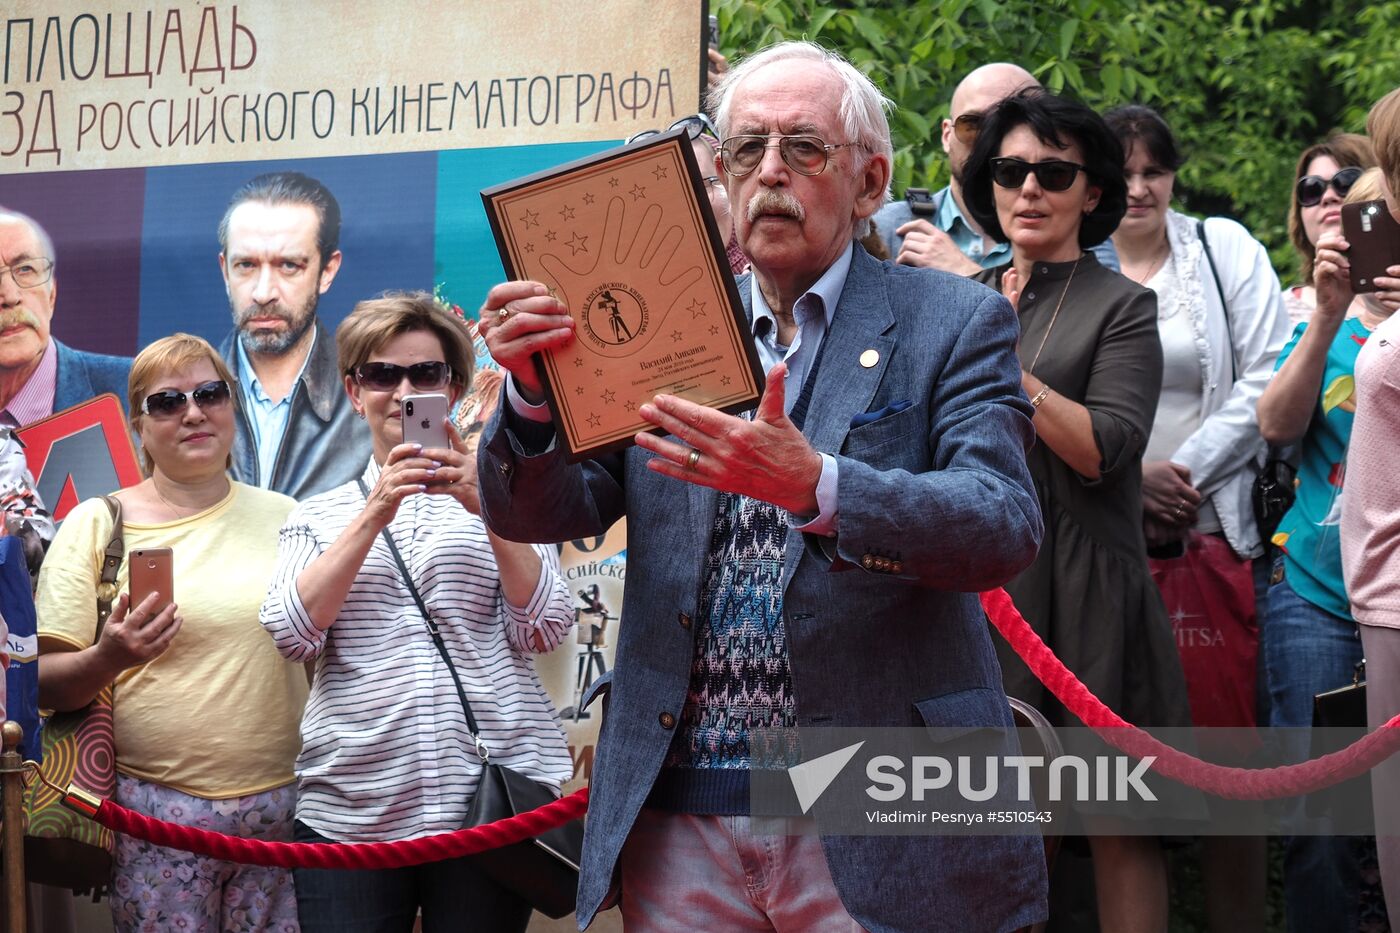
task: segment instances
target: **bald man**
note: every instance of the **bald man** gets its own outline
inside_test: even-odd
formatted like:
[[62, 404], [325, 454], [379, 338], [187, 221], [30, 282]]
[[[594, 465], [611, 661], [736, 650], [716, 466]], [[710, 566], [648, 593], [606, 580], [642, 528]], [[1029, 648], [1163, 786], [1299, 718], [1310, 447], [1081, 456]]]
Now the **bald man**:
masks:
[[[1013, 63], [998, 62], [984, 65], [970, 72], [953, 90], [949, 116], [941, 124], [942, 147], [948, 155], [951, 179], [949, 186], [929, 196], [921, 189], [910, 189], [916, 193], [884, 207], [875, 215], [875, 226], [888, 247], [890, 256], [898, 263], [968, 275], [1006, 263], [1011, 259], [1009, 244], [999, 243], [987, 236], [965, 209], [961, 185], [962, 170], [975, 142], [981, 116], [1006, 97], [1028, 87], [1041, 87], [1038, 81], [1025, 69]], [[1110, 240], [1093, 249], [1101, 264], [1117, 271], [1119, 265]]]

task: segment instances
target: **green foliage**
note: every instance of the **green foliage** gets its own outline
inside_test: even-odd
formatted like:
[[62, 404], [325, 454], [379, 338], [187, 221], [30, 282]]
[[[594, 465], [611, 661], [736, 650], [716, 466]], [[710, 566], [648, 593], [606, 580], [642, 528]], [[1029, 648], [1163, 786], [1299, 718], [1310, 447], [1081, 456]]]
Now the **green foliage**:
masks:
[[731, 57], [785, 39], [806, 37], [843, 52], [898, 104], [891, 122], [895, 148], [894, 187], [896, 194], [912, 184], [938, 188], [948, 182], [939, 129], [956, 82], [977, 65], [1012, 60], [1030, 69], [1048, 88], [1075, 96], [1100, 109], [1127, 102], [1148, 103], [1165, 116], [1189, 157], [1175, 187], [1183, 209], [1196, 214], [1222, 214], [1238, 218], [1266, 244], [1286, 281], [1296, 275], [1296, 263], [1285, 233], [1289, 195], [1297, 153], [1335, 128], [1361, 132], [1370, 103], [1400, 83], [1400, 4], [1355, 5], [1333, 0], [1175, 0], [931, 0], [908, 4], [876, 0], [716, 0], [723, 52]]

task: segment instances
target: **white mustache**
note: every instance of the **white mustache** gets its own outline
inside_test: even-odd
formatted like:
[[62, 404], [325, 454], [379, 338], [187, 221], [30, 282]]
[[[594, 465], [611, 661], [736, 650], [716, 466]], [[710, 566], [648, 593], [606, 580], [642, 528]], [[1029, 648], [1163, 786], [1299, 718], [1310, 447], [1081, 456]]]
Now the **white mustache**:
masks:
[[27, 309], [21, 306], [16, 308], [0, 311], [0, 330], [16, 326], [26, 326], [35, 330], [39, 329], [39, 320]]
[[800, 222], [805, 220], [805, 210], [801, 202], [788, 192], [770, 188], [762, 188], [748, 203], [746, 211], [747, 218], [750, 224], [765, 214], [781, 214], [794, 218]]

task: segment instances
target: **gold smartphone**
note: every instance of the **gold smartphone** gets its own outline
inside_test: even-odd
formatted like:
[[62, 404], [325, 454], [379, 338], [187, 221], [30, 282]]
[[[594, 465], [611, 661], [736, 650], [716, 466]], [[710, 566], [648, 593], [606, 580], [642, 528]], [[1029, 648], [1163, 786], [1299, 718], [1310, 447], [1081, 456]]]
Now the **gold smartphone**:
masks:
[[133, 549], [129, 561], [129, 575], [130, 609], [135, 609], [154, 591], [163, 597], [156, 607], [154, 612], [159, 612], [173, 601], [173, 550], [168, 547]]

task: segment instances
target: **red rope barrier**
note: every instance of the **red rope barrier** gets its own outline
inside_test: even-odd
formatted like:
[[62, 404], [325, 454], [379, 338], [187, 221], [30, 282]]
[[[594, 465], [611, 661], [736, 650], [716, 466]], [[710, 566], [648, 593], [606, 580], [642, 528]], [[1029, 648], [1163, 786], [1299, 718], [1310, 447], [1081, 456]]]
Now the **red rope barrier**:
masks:
[[981, 593], [982, 605], [992, 623], [1035, 675], [1062, 704], [1109, 744], [1134, 757], [1156, 756], [1152, 769], [1177, 781], [1226, 799], [1261, 800], [1305, 794], [1362, 774], [1400, 748], [1400, 715], [1392, 719], [1381, 728], [1340, 751], [1299, 764], [1261, 769], [1229, 767], [1203, 761], [1169, 746], [1120, 718], [1085, 687], [1030, 627], [1003, 589]]
[[589, 791], [585, 788], [531, 811], [489, 824], [414, 839], [391, 842], [338, 844], [277, 842], [230, 836], [155, 819], [104, 800], [94, 813], [76, 806], [106, 828], [156, 844], [238, 863], [286, 868], [379, 869], [405, 867], [465, 856], [526, 840], [585, 815]]
[[[1134, 758], [1155, 757], [1153, 769], [1168, 777], [1226, 799], [1252, 800], [1302, 795], [1359, 775], [1400, 749], [1400, 716], [1343, 750], [1300, 764], [1262, 769], [1229, 767], [1203, 761], [1169, 746], [1122, 719], [1098, 699], [1061, 662], [1030, 627], [1003, 589], [981, 593], [981, 602], [991, 622], [1047, 689], [1070, 711], [1108, 743]], [[287, 868], [376, 869], [404, 867], [455, 858], [524, 841], [585, 815], [588, 799], [587, 787], [530, 812], [482, 826], [397, 842], [346, 844], [289, 843], [236, 837], [154, 819], [105, 800], [93, 809], [95, 802], [70, 791], [64, 802], [109, 829], [160, 845], [239, 863]]]

